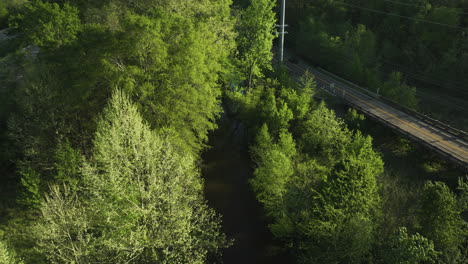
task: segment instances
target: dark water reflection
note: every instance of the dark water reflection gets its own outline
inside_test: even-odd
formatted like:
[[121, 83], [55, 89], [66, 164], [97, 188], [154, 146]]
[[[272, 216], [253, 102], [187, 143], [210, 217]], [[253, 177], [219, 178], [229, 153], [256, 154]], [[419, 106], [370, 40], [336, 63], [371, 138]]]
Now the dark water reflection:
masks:
[[223, 256], [224, 263], [228, 264], [233, 263], [237, 264], [256, 263], [291, 263], [281, 252], [279, 245], [274, 242], [263, 218], [261, 208], [250, 188], [248, 180], [252, 175], [251, 164], [239, 123], [224, 120], [219, 130], [210, 135], [210, 148], [203, 156], [204, 163], [202, 172], [205, 179], [205, 193], [209, 203], [215, 210], [223, 215], [223, 228], [228, 237], [235, 239], [234, 245], [224, 251]]

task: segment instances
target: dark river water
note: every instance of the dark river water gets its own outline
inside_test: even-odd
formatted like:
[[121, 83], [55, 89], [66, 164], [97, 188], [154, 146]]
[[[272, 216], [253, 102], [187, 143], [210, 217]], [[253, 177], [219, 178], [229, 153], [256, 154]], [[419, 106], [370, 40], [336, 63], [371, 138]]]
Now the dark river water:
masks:
[[223, 251], [223, 257], [224, 263], [229, 264], [266, 263], [291, 263], [281, 252], [278, 242], [275, 243], [264, 219], [261, 208], [249, 186], [248, 179], [252, 177], [252, 166], [239, 123], [224, 120], [218, 130], [211, 134], [209, 144], [211, 148], [203, 156], [204, 163], [202, 172], [205, 179], [205, 194], [211, 207], [223, 216], [223, 228], [228, 237], [234, 239], [234, 245]]

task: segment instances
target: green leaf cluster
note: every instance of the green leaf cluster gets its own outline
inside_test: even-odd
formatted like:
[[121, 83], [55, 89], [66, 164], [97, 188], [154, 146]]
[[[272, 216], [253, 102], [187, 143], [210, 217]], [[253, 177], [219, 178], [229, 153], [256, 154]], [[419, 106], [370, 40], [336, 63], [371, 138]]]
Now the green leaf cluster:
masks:
[[17, 14], [12, 18], [11, 25], [24, 35], [25, 41], [36, 45], [43, 48], [49, 48], [54, 49], [69, 44], [77, 39], [77, 35], [81, 29], [81, 22], [79, 18], [78, 9], [67, 3], [60, 7], [57, 3], [49, 3], [35, 0], [26, 3], [22, 8], [19, 14]]
[[463, 247], [466, 246], [468, 225], [461, 217], [461, 209], [459, 206], [456, 195], [442, 182], [433, 182], [429, 181], [425, 183], [421, 203], [421, 209], [419, 217], [421, 228], [421, 234], [434, 241], [434, 248], [441, 253], [439, 260], [445, 263], [459, 263], [465, 257]]
[[399, 263], [403, 264], [418, 263], [435, 263], [436, 257], [438, 252], [434, 248], [434, 243], [430, 240], [417, 233], [410, 235], [407, 233], [407, 229], [405, 227], [401, 227], [391, 238], [389, 248], [385, 251], [386, 260], [385, 258], [386, 263]]
[[16, 254], [6, 242], [6, 241], [0, 239], [0, 263], [3, 264], [22, 264], [24, 263]]

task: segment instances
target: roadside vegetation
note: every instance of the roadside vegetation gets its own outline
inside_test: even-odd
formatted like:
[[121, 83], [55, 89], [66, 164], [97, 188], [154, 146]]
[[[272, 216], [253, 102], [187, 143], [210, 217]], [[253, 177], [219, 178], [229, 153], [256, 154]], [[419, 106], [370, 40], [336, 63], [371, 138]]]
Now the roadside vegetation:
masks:
[[324, 0], [312, 1], [293, 0], [289, 2], [288, 17], [291, 39], [288, 43], [294, 50], [313, 64], [324, 68], [359, 85], [408, 107], [429, 115], [464, 130], [468, 128], [466, 113], [468, 102], [468, 65], [468, 39], [467, 35], [468, 15], [468, 1], [417, 0], [408, 2], [404, 1], [374, 0], [369, 1], [353, 0], [328, 1]]

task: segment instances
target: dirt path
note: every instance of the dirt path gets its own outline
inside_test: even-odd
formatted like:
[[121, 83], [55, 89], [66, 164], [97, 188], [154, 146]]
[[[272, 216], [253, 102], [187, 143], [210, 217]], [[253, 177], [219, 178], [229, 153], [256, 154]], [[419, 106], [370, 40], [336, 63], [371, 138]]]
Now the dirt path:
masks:
[[234, 245], [223, 252], [223, 259], [225, 264], [272, 263], [286, 263], [283, 258], [270, 256], [275, 247], [271, 235], [263, 221], [261, 208], [254, 196], [248, 184], [248, 180], [252, 174], [251, 164], [248, 153], [242, 143], [243, 138], [239, 124], [232, 122], [223, 122], [220, 129], [211, 135], [209, 144], [212, 148], [203, 155], [204, 164], [203, 173], [205, 180], [205, 193], [210, 205], [223, 215], [223, 228], [228, 237], [235, 239]]

